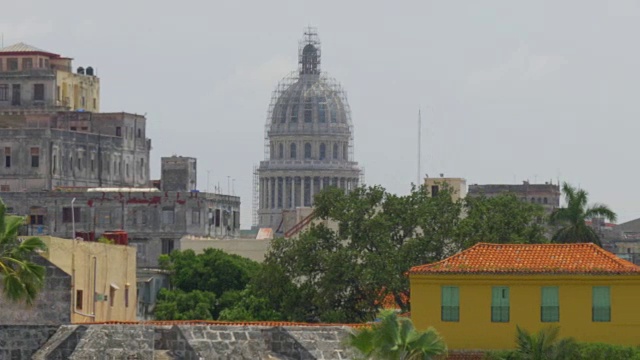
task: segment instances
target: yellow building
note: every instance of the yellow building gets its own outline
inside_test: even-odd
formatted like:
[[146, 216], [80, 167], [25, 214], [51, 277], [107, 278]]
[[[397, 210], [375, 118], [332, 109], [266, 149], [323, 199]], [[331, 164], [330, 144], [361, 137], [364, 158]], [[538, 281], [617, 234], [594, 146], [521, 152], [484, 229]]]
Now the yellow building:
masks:
[[72, 59], [22, 43], [0, 48], [0, 110], [71, 110], [83, 110], [93, 112], [100, 112], [100, 81], [93, 67], [79, 67], [74, 71], [72, 67]]
[[136, 321], [136, 252], [135, 247], [64, 239], [46, 236], [41, 238], [46, 244], [48, 249], [40, 255], [71, 276], [72, 289], [71, 306], [71, 319], [73, 323], [114, 321]]
[[561, 337], [572, 337], [579, 341], [639, 346], [640, 314], [636, 307], [640, 304], [640, 267], [621, 259], [593, 244], [492, 244], [480, 243], [443, 261], [414, 267], [409, 272], [411, 287], [411, 317], [417, 328], [422, 329], [433, 326], [442, 334], [449, 348], [455, 350], [513, 349], [516, 325], [533, 332], [550, 325], [559, 326]]
[[443, 188], [448, 187], [452, 192], [451, 196], [453, 201], [456, 201], [465, 197], [467, 193], [467, 189], [466, 180], [462, 178], [454, 178], [444, 177], [441, 173], [441, 177], [437, 178], [425, 178], [424, 183], [426, 189], [429, 193], [429, 196], [436, 196]]

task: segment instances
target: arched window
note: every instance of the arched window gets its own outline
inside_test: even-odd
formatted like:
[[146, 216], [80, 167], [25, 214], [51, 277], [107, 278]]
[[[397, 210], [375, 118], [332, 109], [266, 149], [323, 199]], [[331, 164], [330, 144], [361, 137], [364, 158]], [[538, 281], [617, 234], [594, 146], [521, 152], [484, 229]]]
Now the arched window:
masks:
[[298, 117], [298, 104], [293, 104], [291, 107], [291, 109], [290, 122], [295, 123], [297, 123]]
[[283, 159], [284, 157], [284, 146], [281, 142], [279, 145], [279, 159]]
[[297, 150], [295, 142], [290, 145], [290, 158], [292, 159], [296, 159], [297, 156], [296, 151]]
[[531, 199], [531, 203], [535, 203], [535, 198], [532, 197]]
[[286, 112], [287, 108], [285, 104], [281, 104], [279, 107], [280, 115], [280, 121], [281, 123], [285, 123], [286, 121]]
[[320, 160], [324, 160], [326, 157], [326, 145], [323, 143], [320, 144], [319, 153], [319, 158]]
[[330, 114], [332, 124], [337, 122], [337, 114], [336, 105], [334, 104], [330, 106]]
[[548, 204], [548, 198], [545, 197], [543, 200], [544, 205], [545, 204]]
[[318, 121], [321, 123], [325, 123], [326, 121], [326, 108], [327, 104], [323, 102], [319, 102], [318, 105]]
[[311, 144], [309, 143], [305, 143], [305, 159], [311, 159]]
[[338, 159], [338, 145], [339, 144], [335, 143], [333, 145], [333, 159]]
[[311, 123], [312, 121], [312, 119], [313, 107], [311, 102], [307, 102], [311, 100], [307, 100], [304, 105], [304, 122], [307, 123]]
[[348, 149], [347, 144], [344, 144], [343, 147], [343, 158], [344, 160], [348, 160]]

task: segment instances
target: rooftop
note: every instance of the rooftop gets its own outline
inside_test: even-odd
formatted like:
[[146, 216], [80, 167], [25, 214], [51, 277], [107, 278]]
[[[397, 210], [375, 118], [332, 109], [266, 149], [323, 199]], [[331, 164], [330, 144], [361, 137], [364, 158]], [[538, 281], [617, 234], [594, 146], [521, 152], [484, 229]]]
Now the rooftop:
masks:
[[563, 244], [500, 244], [478, 243], [472, 247], [453, 256], [438, 262], [414, 267], [409, 270], [409, 274], [590, 274], [594, 275], [601, 274], [609, 275], [618, 274], [640, 274], [640, 267], [618, 257], [591, 243]]
[[21, 42], [16, 44], [1, 48], [0, 49], [0, 54], [3, 53], [39, 53], [57, 56], [59, 55], [46, 51]]

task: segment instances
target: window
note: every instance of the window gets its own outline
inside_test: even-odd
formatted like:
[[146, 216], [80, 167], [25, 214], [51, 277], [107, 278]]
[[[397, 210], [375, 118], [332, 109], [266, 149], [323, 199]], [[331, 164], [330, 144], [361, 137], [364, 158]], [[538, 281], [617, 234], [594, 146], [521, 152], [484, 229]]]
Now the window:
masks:
[[91, 156], [90, 165], [90, 169], [93, 174], [95, 167], [95, 158], [93, 154]]
[[312, 121], [312, 104], [308, 102], [304, 104], [304, 122], [307, 123], [311, 123]]
[[109, 290], [109, 302], [111, 307], [113, 307], [115, 302], [114, 300], [115, 298], [116, 288], [112, 283]]
[[442, 303], [441, 312], [441, 321], [458, 322], [459, 320], [459, 288], [455, 286], [443, 286], [441, 289], [441, 299]]
[[162, 254], [170, 254], [174, 249], [174, 240], [172, 239], [162, 239]]
[[[142, 131], [141, 129], [137, 129], [137, 137], [140, 138], [142, 137]], [[95, 108], [95, 105], [94, 106]]]
[[286, 121], [286, 113], [287, 109], [286, 104], [281, 104], [279, 107], [279, 111], [280, 121], [281, 123], [285, 123]]
[[73, 207], [73, 213], [72, 215], [71, 207], [64, 207], [62, 210], [62, 222], [65, 223], [70, 223], [74, 221], [78, 222], [80, 218], [80, 208]]
[[321, 123], [325, 123], [326, 121], [326, 103], [319, 103], [318, 106], [318, 121]]
[[44, 64], [43, 58], [39, 58], [39, 68], [43, 68]]
[[330, 114], [332, 124], [337, 122], [337, 111], [335, 105], [332, 105], [330, 108]]
[[281, 142], [279, 145], [279, 158], [282, 159], [284, 158], [284, 146]]
[[162, 223], [165, 224], [173, 224], [174, 222], [174, 209], [172, 208], [164, 208], [162, 211]]
[[23, 58], [22, 61], [22, 70], [26, 70], [34, 68], [33, 67], [33, 62], [32, 58]]
[[36, 101], [44, 101], [45, 99], [45, 91], [44, 84], [34, 84], [33, 93], [33, 100]]
[[546, 198], [543, 198], [543, 202], [544, 204], [548, 204], [548, 198], [544, 197]]
[[348, 160], [348, 149], [347, 144], [344, 144], [343, 147], [343, 158], [344, 160]]
[[96, 98], [93, 98], [93, 109], [95, 110], [97, 107], [97, 102]]
[[8, 101], [9, 97], [9, 86], [6, 84], [0, 84], [0, 101]]
[[5, 153], [5, 166], [6, 168], [10, 168], [11, 166], [11, 148], [9, 147], [5, 147], [4, 151]]
[[293, 104], [291, 107], [291, 109], [290, 122], [295, 123], [297, 123], [298, 117], [298, 104]]
[[20, 106], [21, 104], [21, 85], [19, 84], [12, 84], [12, 100], [11, 102], [12, 106]]
[[592, 297], [593, 295], [592, 320], [594, 322], [611, 322], [610, 290], [609, 286], [594, 286], [592, 292], [593, 290]]
[[81, 105], [84, 109], [85, 105], [85, 98], [83, 95], [81, 98]]
[[333, 148], [333, 159], [338, 159], [338, 144], [336, 143], [334, 143]]
[[30, 215], [29, 217], [29, 221], [30, 225], [44, 225], [44, 215]]
[[121, 137], [122, 135], [122, 128], [118, 126], [117, 128], [116, 126], [116, 136]]
[[7, 69], [11, 71], [17, 71], [18, 69], [18, 59], [16, 58], [11, 58], [7, 59]]
[[39, 167], [39, 148], [37, 147], [33, 147], [30, 149], [31, 157], [31, 167]]
[[125, 307], [128, 308], [129, 306], [129, 287], [127, 284], [125, 287]]
[[79, 157], [77, 159], [77, 166], [78, 170], [82, 170], [82, 159], [83, 158]]
[[491, 318], [491, 322], [509, 322], [509, 287], [492, 287], [492, 295]]
[[541, 296], [541, 322], [559, 322], [559, 294], [558, 287], [554, 286], [549, 287], [542, 287]]
[[191, 221], [194, 225], [200, 224], [200, 211], [198, 210], [192, 210], [192, 214]]
[[78, 310], [82, 310], [83, 308], [83, 290], [76, 290], [75, 308]]
[[310, 159], [311, 157], [311, 144], [309, 143], [305, 143], [305, 159]]
[[6, 185], [6, 184], [4, 185], [0, 185], [0, 192], [9, 192], [10, 190], [10, 185]]
[[435, 185], [431, 186], [431, 196], [434, 197], [438, 195], [439, 191], [439, 187], [438, 185]]
[[297, 156], [296, 151], [296, 145], [297, 144], [293, 143], [290, 146], [290, 158], [292, 159], [296, 159]]
[[326, 145], [323, 143], [320, 144], [319, 153], [319, 158], [320, 160], [324, 160], [326, 157]]

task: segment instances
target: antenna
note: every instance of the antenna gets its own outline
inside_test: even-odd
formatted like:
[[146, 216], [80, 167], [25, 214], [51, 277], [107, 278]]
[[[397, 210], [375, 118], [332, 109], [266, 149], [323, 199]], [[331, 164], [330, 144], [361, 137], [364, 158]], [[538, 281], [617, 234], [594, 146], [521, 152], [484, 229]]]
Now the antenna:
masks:
[[421, 110], [419, 107], [418, 118], [418, 141], [417, 168], [417, 181], [416, 186], [420, 187], [421, 181], [420, 179], [421, 175]]

